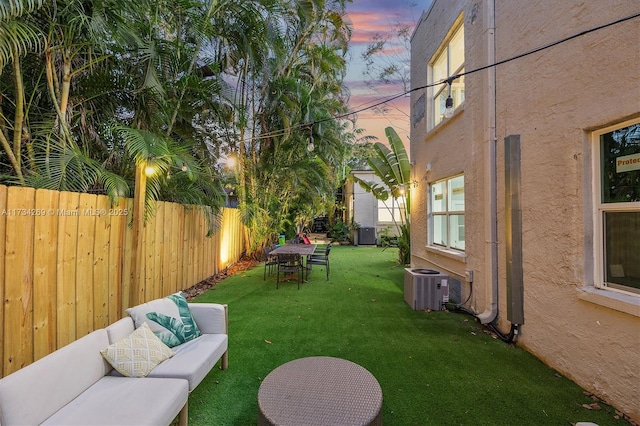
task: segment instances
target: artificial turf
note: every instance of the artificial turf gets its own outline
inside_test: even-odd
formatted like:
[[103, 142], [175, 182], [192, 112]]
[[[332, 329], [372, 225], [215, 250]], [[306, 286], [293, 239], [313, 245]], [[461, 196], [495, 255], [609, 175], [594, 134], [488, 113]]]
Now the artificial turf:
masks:
[[376, 377], [383, 391], [383, 424], [391, 425], [571, 425], [581, 420], [606, 425], [628, 424], [623, 419], [617, 419], [612, 408], [599, 402], [601, 410], [590, 410], [583, 406], [595, 403], [578, 385], [549, 368], [526, 351], [498, 340], [467, 314], [439, 311], [414, 311], [403, 301], [403, 268], [397, 264], [397, 250], [373, 247], [334, 246], [330, 256], [331, 270], [328, 282], [323, 267], [314, 269], [307, 282], [298, 290], [295, 282], [283, 283], [276, 289], [275, 274], [263, 281], [263, 265], [227, 278], [193, 301], [224, 303], [229, 305], [229, 369], [222, 371], [214, 369], [190, 395], [189, 419], [190, 425], [255, 425], [258, 417], [257, 395], [262, 379], [278, 366], [294, 359], [310, 356], [329, 356], [347, 359], [364, 367]]

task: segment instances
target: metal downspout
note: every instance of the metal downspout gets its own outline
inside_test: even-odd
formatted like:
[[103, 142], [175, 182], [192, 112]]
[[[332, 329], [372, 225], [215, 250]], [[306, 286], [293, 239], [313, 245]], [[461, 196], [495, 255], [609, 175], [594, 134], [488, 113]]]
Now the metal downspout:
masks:
[[[497, 317], [498, 307], [498, 263], [497, 240], [497, 197], [496, 142], [496, 72], [495, 67], [488, 67], [487, 72], [487, 123], [485, 149], [484, 195], [486, 201], [485, 206], [485, 237], [486, 241], [485, 252], [485, 277], [489, 287], [487, 294], [488, 299], [485, 304], [485, 311], [477, 315], [482, 324], [490, 323]], [[487, 0], [486, 14], [487, 30], [487, 64], [495, 64], [495, 0]]]

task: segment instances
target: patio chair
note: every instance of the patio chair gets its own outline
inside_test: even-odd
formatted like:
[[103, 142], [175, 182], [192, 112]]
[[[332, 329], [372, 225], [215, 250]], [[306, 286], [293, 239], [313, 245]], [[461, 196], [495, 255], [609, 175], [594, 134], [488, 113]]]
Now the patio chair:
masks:
[[324, 256], [326, 251], [328, 247], [332, 246], [334, 244], [331, 242], [327, 244], [317, 244], [314, 251], [313, 255], [320, 255]]
[[318, 265], [325, 266], [326, 272], [326, 277], [328, 282], [328, 279], [330, 270], [329, 261], [329, 256], [331, 249], [331, 243], [325, 247], [324, 253], [318, 254], [314, 253], [307, 258], [307, 274], [313, 265]]
[[271, 275], [273, 271], [273, 269], [277, 264], [277, 257], [269, 253], [272, 251], [272, 247], [265, 247], [264, 250], [265, 258], [264, 267], [263, 280], [266, 280], [267, 270], [269, 271], [269, 275]]
[[304, 277], [304, 272], [302, 260], [302, 256], [299, 254], [277, 254], [277, 277], [276, 288], [279, 288], [280, 276], [281, 272], [285, 276], [292, 274], [296, 274], [298, 289], [300, 288], [300, 283]]

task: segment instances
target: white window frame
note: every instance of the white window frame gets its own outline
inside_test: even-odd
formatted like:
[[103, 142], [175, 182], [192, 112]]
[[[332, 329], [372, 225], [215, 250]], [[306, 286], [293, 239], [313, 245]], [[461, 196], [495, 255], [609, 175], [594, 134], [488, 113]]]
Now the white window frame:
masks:
[[[404, 200], [404, 197], [400, 197], [402, 204], [398, 201], [400, 199], [392, 197], [384, 201], [380, 200], [377, 200], [377, 222], [380, 224], [399, 224], [404, 223], [405, 207], [406, 200]], [[381, 216], [380, 211], [384, 211], [386, 215], [390, 215], [392, 218], [392, 220], [381, 220], [380, 217]]]
[[640, 296], [640, 291], [629, 287], [625, 287], [618, 285], [610, 285], [605, 280], [606, 274], [604, 269], [605, 263], [605, 240], [604, 236], [605, 230], [604, 217], [606, 212], [640, 212], [640, 202], [614, 203], [602, 203], [601, 143], [599, 138], [604, 134], [626, 127], [636, 124], [640, 124], [640, 120], [636, 119], [610, 126], [592, 133], [592, 157], [593, 201], [594, 248], [593, 252], [594, 278], [594, 287], [598, 288], [635, 296]]
[[[429, 64], [430, 79], [428, 83], [432, 84], [436, 83], [442, 79], [440, 78], [436, 81], [434, 69], [434, 65], [446, 54], [446, 78], [462, 73], [465, 68], [465, 58], [463, 58], [462, 64], [455, 69], [451, 69], [451, 44], [455, 37], [461, 32], [463, 47], [464, 45], [464, 24], [461, 16], [453, 26], [442, 46], [434, 56]], [[431, 88], [430, 105], [431, 112], [427, 121], [428, 125], [432, 128], [447, 120], [440, 115], [440, 106], [439, 99], [442, 95], [446, 99], [449, 89], [449, 84], [441, 84], [443, 85]], [[464, 101], [465, 85], [464, 76], [457, 79], [452, 82], [451, 93], [454, 109], [457, 109]]]
[[[451, 216], [462, 216], [466, 223], [466, 204], [463, 210], [450, 210], [449, 203], [450, 183], [455, 179], [462, 177], [463, 181], [463, 192], [466, 185], [464, 178], [464, 174], [459, 174], [430, 183], [428, 188], [428, 240], [430, 248], [453, 250], [457, 252], [464, 253], [466, 248], [466, 237], [464, 238], [465, 248], [461, 248], [452, 246], [451, 229]], [[446, 229], [447, 233], [446, 240], [446, 244], [442, 244], [434, 242], [435, 230], [435, 217], [446, 217]], [[445, 183], [444, 198], [443, 202], [445, 206], [445, 211], [434, 212], [433, 197], [434, 185]], [[466, 233], [466, 224], [465, 222], [463, 232]]]

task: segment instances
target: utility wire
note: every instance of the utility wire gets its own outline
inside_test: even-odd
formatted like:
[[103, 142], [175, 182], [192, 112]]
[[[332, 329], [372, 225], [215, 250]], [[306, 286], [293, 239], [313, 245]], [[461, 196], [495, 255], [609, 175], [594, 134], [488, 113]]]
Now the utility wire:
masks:
[[[633, 15], [605, 24], [581, 32], [526, 52], [491, 64], [457, 74], [443, 80], [429, 84], [414, 88], [381, 101], [370, 106], [355, 110], [345, 114], [332, 117], [336, 119], [344, 118], [350, 115], [365, 111], [379, 106], [416, 91], [445, 84], [449, 84], [453, 81], [463, 76], [475, 73], [525, 57], [545, 50], [590, 33], [598, 31], [636, 18], [640, 17], [640, 12]], [[330, 119], [324, 119], [313, 123], [329, 120]]]
[[309, 128], [316, 124], [332, 120], [344, 119], [357, 114], [380, 106], [416, 91], [445, 84], [450, 84], [458, 78], [511, 62], [518, 59], [543, 51], [582, 36], [626, 22], [640, 17], [640, 12], [637, 13], [575, 34], [574, 34], [556, 41], [506, 59], [474, 69], [457, 74], [440, 81], [417, 87], [382, 100], [369, 106], [364, 107], [350, 111], [345, 113], [322, 119], [316, 120], [310, 123], [300, 124], [271, 132], [268, 132], [254, 138], [249, 138], [244, 141], [248, 141], [268, 138], [285, 134], [290, 131], [301, 128]]

